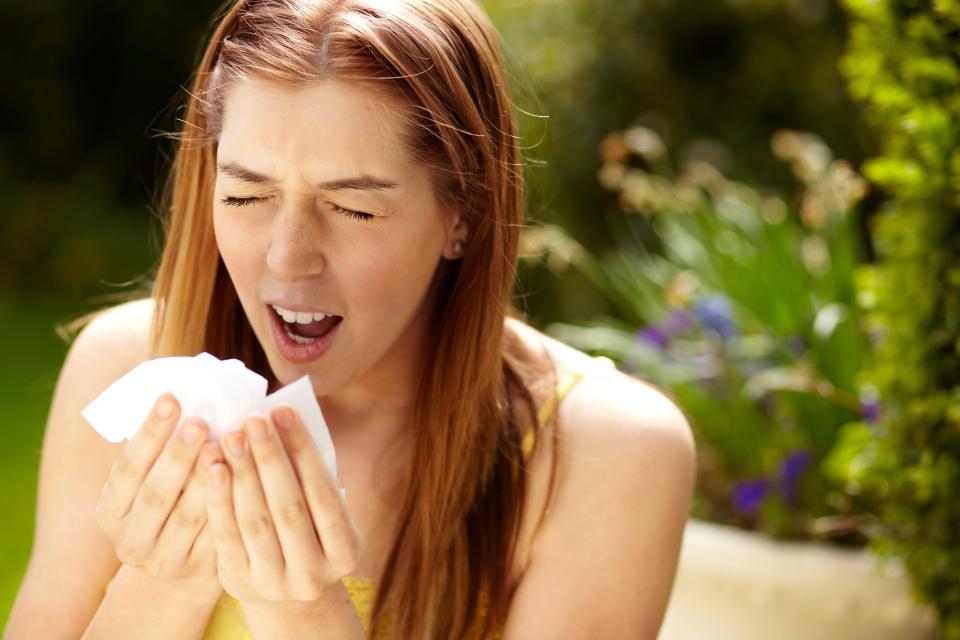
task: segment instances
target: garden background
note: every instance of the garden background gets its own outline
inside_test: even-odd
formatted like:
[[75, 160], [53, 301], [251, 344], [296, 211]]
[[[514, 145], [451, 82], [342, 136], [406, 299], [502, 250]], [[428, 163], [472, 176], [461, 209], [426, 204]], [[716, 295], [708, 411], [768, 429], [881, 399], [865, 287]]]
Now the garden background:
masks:
[[[829, 177], [833, 159], [845, 159], [854, 169], [882, 152], [881, 133], [869, 121], [841, 69], [856, 8], [824, 0], [488, 0], [483, 3], [505, 39], [526, 152], [529, 220], [535, 231], [527, 236], [517, 298], [534, 325], [613, 357], [633, 352], [633, 362], [615, 357], [625, 370], [650, 380], [670, 338], [658, 332], [668, 307], [645, 298], [676, 291], [678, 272], [707, 268], [663, 247], [663, 237], [695, 239], [708, 255], [716, 239], [692, 229], [659, 230], [649, 214], [687, 201], [671, 199], [684, 166], [716, 170], [702, 180], [749, 186], [743, 207], [773, 203], [798, 219], [798, 201]], [[54, 386], [68, 345], [53, 327], [118, 298], [148, 272], [160, 255], [155, 207], [172, 147], [163, 133], [175, 130], [192, 63], [219, 3], [180, 0], [136, 2], [48, 0], [8, 6], [0, 46], [10, 64], [0, 91], [0, 244], [0, 338], [4, 355], [0, 378], [5, 444], [0, 450], [6, 523], [0, 532], [0, 622], [5, 621], [27, 562], [32, 536], [40, 444]], [[859, 192], [844, 201], [843, 237], [804, 243], [803, 261], [820, 251], [851, 251], [827, 293], [853, 305], [853, 266], [876, 258], [871, 225], [887, 196], [847, 175]], [[577, 256], [601, 256], [622, 247], [624, 235], [668, 258], [670, 281], [657, 281], [658, 265], [642, 261], [644, 276], [624, 289], [613, 272]], [[701, 322], [743, 320], [723, 304], [745, 302], [729, 294], [750, 285], [748, 271], [707, 259], [725, 294], [710, 298], [717, 306], [696, 310]], [[838, 426], [872, 412], [852, 388], [855, 401], [845, 408], [796, 405], [831, 425], [820, 455], [832, 447]], [[749, 491], [766, 491], [745, 462], [740, 493], [732, 494], [729, 517], [746, 526], [758, 520], [736, 500], [750, 500]], [[627, 348], [575, 333], [590, 326], [611, 328], [635, 341]], [[791, 528], [779, 512], [767, 510], [765, 528], [773, 532]], [[859, 325], [850, 328], [844, 343], [860, 358]], [[709, 495], [697, 499], [701, 514], [718, 515]], [[751, 320], [775, 326], [777, 316], [754, 312]], [[858, 371], [833, 371], [853, 386]], [[727, 453], [760, 459], [761, 452], [747, 449]], [[699, 401], [677, 387], [678, 397]]]

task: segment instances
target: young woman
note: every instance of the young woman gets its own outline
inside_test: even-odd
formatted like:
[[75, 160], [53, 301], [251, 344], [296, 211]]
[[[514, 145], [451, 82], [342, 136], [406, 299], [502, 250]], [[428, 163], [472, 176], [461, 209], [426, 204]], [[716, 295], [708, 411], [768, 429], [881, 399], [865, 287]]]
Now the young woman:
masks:
[[[98, 313], [73, 342], [55, 391], [42, 453], [36, 536], [31, 561], [7, 628], [6, 638], [456, 638], [655, 638], [668, 601], [693, 485], [694, 445], [683, 414], [662, 392], [525, 325], [512, 301], [523, 198], [516, 123], [496, 33], [484, 13], [469, 0], [240, 0], [223, 12], [193, 81], [167, 195], [164, 252], [148, 296]], [[145, 359], [203, 352], [241, 360], [270, 381], [271, 391], [308, 374], [334, 441], [345, 498], [339, 495], [295, 411], [252, 417], [230, 438], [205, 443], [208, 426], [184, 416], [168, 393], [134, 438], [120, 446], [103, 441], [78, 413], [108, 385]]]

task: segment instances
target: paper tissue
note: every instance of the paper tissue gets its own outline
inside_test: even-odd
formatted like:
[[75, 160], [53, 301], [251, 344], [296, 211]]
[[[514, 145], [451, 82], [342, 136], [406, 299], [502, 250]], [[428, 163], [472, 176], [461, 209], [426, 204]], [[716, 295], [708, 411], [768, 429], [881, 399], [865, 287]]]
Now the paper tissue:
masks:
[[264, 377], [250, 370], [238, 359], [221, 360], [207, 352], [194, 356], [157, 358], [142, 363], [112, 384], [81, 411], [81, 415], [106, 439], [112, 442], [120, 442], [133, 436], [147, 418], [157, 398], [164, 392], [171, 392], [181, 405], [180, 419], [191, 416], [200, 417], [208, 424], [211, 439], [218, 439], [221, 435], [240, 427], [242, 421], [248, 414], [257, 412], [269, 417], [270, 409], [279, 404], [288, 404], [296, 410], [307, 427], [342, 496], [345, 490], [337, 477], [335, 452], [330, 434], [311, 386], [309, 376], [305, 376], [267, 396], [268, 382]]

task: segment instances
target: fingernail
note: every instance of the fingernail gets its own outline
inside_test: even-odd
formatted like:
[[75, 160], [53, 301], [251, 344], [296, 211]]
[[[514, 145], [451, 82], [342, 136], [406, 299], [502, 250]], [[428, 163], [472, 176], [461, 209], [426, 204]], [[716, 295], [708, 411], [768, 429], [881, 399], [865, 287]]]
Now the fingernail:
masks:
[[257, 418], [250, 421], [249, 426], [251, 437], [255, 442], [262, 443], [267, 442], [269, 435], [267, 431], [267, 426], [264, 420], [259, 418]]
[[172, 416], [174, 409], [173, 403], [168, 397], [163, 397], [158, 400], [155, 410], [157, 417], [163, 420], [167, 419]]
[[280, 408], [274, 414], [274, 421], [281, 429], [289, 429], [293, 427], [293, 416], [291, 410], [288, 408]]
[[227, 437], [227, 447], [234, 456], [239, 456], [243, 454], [245, 446], [243, 434], [242, 432], [237, 432]]
[[181, 437], [184, 443], [191, 444], [197, 442], [202, 434], [202, 428], [195, 422], [191, 420], [184, 423], [181, 430]]

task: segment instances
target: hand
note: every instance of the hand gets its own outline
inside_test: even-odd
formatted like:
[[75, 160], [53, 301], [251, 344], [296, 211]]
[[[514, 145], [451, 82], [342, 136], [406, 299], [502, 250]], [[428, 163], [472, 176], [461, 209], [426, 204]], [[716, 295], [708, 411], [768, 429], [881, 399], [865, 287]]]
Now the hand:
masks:
[[[207, 426], [201, 418], [186, 418], [171, 438], [179, 416], [179, 405], [172, 394], [162, 394], [149, 417], [129, 441], [112, 467], [96, 508], [96, 522], [114, 543], [117, 557], [123, 562], [177, 587], [202, 595], [223, 592], [217, 580], [215, 550], [209, 529], [206, 525], [205, 465], [221, 454], [216, 443], [205, 443], [208, 431]], [[160, 410], [165, 405], [170, 413], [161, 414]]]
[[226, 592], [243, 603], [316, 601], [356, 568], [359, 551], [358, 531], [312, 437], [296, 411], [287, 404], [273, 408], [270, 419], [257, 415], [248, 418], [242, 428], [224, 436], [221, 441], [227, 464], [215, 462], [208, 468], [207, 516], [216, 547], [219, 579]]

